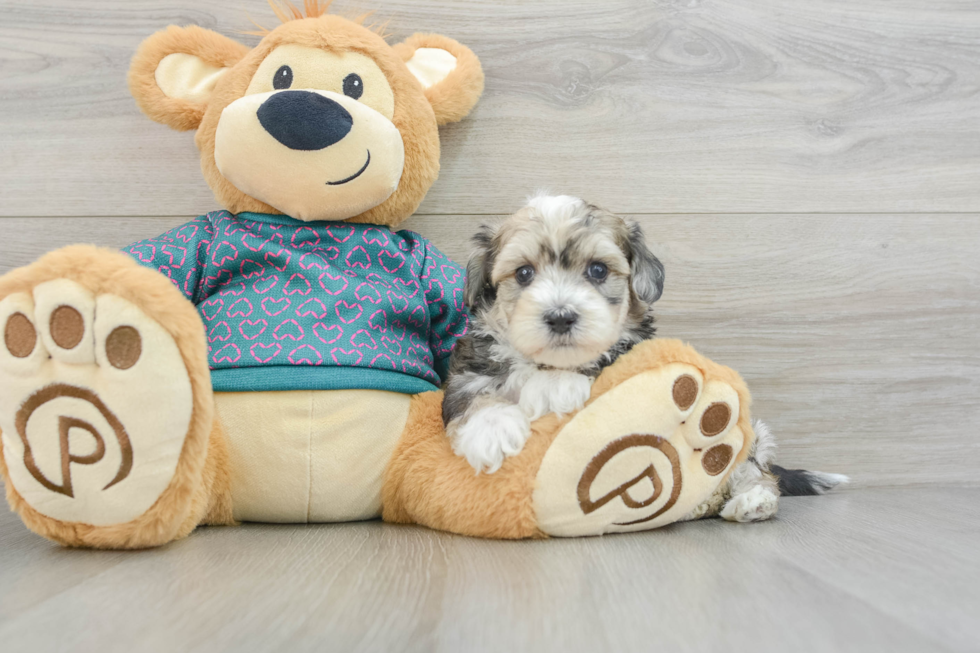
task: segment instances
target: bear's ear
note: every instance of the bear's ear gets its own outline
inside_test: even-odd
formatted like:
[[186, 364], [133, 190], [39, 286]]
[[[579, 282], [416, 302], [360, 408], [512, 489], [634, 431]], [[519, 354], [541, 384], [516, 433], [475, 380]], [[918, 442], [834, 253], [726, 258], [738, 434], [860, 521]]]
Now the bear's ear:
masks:
[[131, 92], [143, 112], [152, 119], [181, 131], [197, 128], [202, 120], [212, 93], [219, 79], [248, 53], [249, 48], [215, 32], [195, 26], [181, 27], [171, 26], [145, 39], [132, 60], [129, 72], [129, 84]]
[[416, 34], [393, 47], [425, 90], [425, 95], [432, 106], [439, 125], [458, 121], [467, 116], [481, 96], [484, 86], [484, 74], [479, 60], [471, 50], [454, 40], [437, 34]]

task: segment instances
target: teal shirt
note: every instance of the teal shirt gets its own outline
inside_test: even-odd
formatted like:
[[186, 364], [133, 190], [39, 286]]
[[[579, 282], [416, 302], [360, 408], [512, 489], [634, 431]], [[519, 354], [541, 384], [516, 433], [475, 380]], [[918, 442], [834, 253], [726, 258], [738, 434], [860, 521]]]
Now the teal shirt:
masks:
[[449, 356], [457, 339], [465, 334], [469, 325], [463, 299], [464, 271], [419, 234], [409, 231], [392, 232], [387, 227], [339, 222], [304, 222], [276, 215], [219, 211], [204, 215], [159, 237], [137, 242], [126, 249], [137, 261], [166, 275], [197, 307], [206, 328], [213, 387], [217, 391], [255, 391], [329, 389], [376, 389], [412, 394], [435, 389], [445, 377]]

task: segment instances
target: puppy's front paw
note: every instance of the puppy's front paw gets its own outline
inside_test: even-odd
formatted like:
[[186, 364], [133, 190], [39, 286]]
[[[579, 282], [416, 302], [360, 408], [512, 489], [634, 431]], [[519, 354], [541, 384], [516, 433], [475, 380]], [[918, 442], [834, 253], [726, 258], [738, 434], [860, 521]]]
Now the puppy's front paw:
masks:
[[464, 457], [477, 472], [494, 473], [500, 468], [505, 457], [519, 454], [530, 434], [530, 423], [526, 416], [517, 405], [494, 405], [480, 410], [459, 425], [453, 438], [453, 449], [456, 454]]
[[769, 489], [762, 486], [756, 486], [748, 491], [733, 497], [728, 501], [720, 513], [721, 517], [725, 520], [744, 523], [767, 520], [776, 514], [778, 507], [778, 496]]
[[560, 415], [570, 414], [582, 408], [591, 395], [592, 380], [582, 374], [566, 372], [561, 372], [555, 382], [555, 386], [551, 396], [551, 411]]

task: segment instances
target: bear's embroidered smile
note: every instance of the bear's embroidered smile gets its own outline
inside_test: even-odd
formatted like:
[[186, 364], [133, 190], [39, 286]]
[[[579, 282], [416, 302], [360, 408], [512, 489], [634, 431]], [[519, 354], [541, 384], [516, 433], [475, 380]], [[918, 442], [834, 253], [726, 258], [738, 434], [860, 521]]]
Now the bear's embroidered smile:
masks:
[[360, 169], [360, 170], [351, 176], [339, 181], [331, 182], [325, 182], [329, 185], [341, 185], [352, 181], [361, 175], [367, 169], [370, 164], [371, 158], [370, 149], [367, 152], [367, 159], [364, 164]]

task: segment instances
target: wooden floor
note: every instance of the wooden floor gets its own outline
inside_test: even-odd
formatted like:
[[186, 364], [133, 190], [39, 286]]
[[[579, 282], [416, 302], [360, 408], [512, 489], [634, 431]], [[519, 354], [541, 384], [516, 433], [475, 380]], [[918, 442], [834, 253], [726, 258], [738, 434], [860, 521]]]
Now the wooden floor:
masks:
[[[481, 220], [510, 213], [537, 187], [576, 194], [640, 221], [667, 269], [666, 292], [658, 306], [661, 335], [686, 339], [708, 355], [741, 371], [754, 393], [753, 413], [771, 423], [780, 440], [782, 463], [850, 474], [853, 489], [834, 497], [785, 501], [779, 521], [745, 528], [712, 521], [641, 535], [574, 541], [493, 543], [375, 524], [206, 530], [161, 551], [123, 554], [63, 551], [26, 532], [14, 517], [0, 511], [0, 650], [155, 649], [358, 650], [980, 650], [980, 551], [978, 543], [980, 380], [980, 0], [336, 0], [335, 12], [375, 9], [397, 41], [416, 31], [441, 31], [473, 47], [487, 70], [486, 95], [469, 119], [443, 129], [442, 175], [407, 227], [421, 232], [459, 261], [467, 257], [467, 240]], [[75, 241], [121, 247], [219, 207], [202, 179], [192, 135], [172, 132], [142, 117], [127, 92], [125, 70], [139, 41], [167, 24], [199, 24], [254, 45], [242, 32], [275, 21], [263, 0], [0, 0], [0, 274]]]
[[580, 539], [525, 542], [485, 541], [375, 522], [339, 525], [211, 527], [157, 551], [129, 553], [65, 550], [31, 535], [11, 514], [0, 515], [0, 637], [4, 651], [446, 651], [563, 651], [756, 651], [911, 652], [976, 651], [980, 640], [980, 555], [980, 489], [868, 489], [815, 498], [785, 498], [778, 518], [765, 524], [737, 525], [715, 520], [675, 525], [654, 532]]

